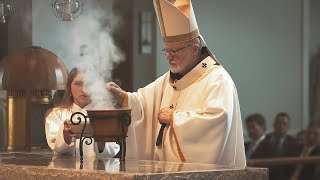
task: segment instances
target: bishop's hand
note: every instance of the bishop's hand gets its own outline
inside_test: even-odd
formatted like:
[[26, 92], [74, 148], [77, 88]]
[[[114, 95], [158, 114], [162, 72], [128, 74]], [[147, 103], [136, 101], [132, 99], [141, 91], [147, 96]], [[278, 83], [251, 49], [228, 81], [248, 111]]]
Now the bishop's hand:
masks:
[[121, 107], [124, 99], [125, 95], [126, 92], [121, 89], [117, 84], [113, 82], [110, 82], [106, 84], [106, 88], [112, 95], [115, 101], [117, 106], [120, 107]]
[[170, 124], [170, 122], [173, 117], [173, 113], [174, 111], [172, 109], [168, 108], [164, 108], [160, 110], [157, 117], [159, 122], [159, 123]]

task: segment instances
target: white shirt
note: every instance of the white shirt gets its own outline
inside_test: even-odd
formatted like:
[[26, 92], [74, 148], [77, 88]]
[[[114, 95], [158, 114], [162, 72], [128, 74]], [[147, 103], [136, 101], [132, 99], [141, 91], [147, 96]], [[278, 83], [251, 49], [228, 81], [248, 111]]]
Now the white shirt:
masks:
[[262, 140], [264, 140], [265, 136], [266, 135], [262, 135], [259, 139], [255, 141], [251, 141], [251, 143], [246, 155], [247, 159], [250, 159], [251, 156], [256, 149], [259, 145]]

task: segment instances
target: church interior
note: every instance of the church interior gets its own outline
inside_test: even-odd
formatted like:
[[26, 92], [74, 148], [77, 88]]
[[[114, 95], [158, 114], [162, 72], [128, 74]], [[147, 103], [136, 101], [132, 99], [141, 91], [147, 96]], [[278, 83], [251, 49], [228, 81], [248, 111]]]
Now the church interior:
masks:
[[[123, 162], [115, 159], [84, 159], [84, 164], [76, 158], [52, 158], [52, 153], [47, 145], [44, 122], [47, 111], [59, 103], [63, 95], [67, 77], [72, 68], [86, 61], [97, 65], [95, 70], [106, 74], [107, 81], [119, 84], [125, 91], [134, 92], [150, 83], [168, 71], [167, 60], [161, 51], [164, 47], [153, 2], [148, 0], [0, 0], [0, 160], [0, 179], [44, 179], [68, 179], [72, 178], [97, 179], [180, 179], [186, 178], [193, 179], [298, 179], [301, 173], [314, 173], [316, 177], [320, 177], [320, 37], [320, 0], [275, 0], [261, 1], [245, 0], [239, 1], [191, 0], [200, 31], [208, 47], [231, 76], [237, 88], [241, 110], [242, 125], [246, 151], [247, 168], [241, 170], [209, 164], [177, 163], [127, 160]], [[276, 143], [272, 135], [281, 129], [292, 141], [282, 141], [278, 155], [270, 155], [267, 150]], [[302, 152], [307, 143], [311, 148], [306, 156]], [[63, 3], [77, 3], [62, 11]], [[270, 142], [262, 141], [270, 137]], [[35, 63], [42, 59], [44, 63]]]

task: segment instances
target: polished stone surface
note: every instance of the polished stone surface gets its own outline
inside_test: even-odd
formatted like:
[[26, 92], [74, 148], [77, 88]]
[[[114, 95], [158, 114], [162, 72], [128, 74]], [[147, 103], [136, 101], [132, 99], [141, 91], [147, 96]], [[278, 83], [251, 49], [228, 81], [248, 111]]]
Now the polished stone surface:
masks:
[[125, 163], [121, 163], [118, 158], [105, 159], [107, 158], [90, 158], [84, 157], [84, 161], [82, 165], [77, 157], [65, 156], [53, 156], [50, 151], [40, 151], [42, 152], [22, 153], [0, 153], [0, 179], [42, 179], [45, 177], [46, 180], [53, 179], [105, 179], [180, 179], [188, 178], [193, 179], [247, 179], [264, 180], [268, 179], [267, 169], [259, 168], [248, 168], [240, 170], [222, 166], [206, 164], [186, 163], [167, 162], [157, 161], [140, 161], [127, 159]]

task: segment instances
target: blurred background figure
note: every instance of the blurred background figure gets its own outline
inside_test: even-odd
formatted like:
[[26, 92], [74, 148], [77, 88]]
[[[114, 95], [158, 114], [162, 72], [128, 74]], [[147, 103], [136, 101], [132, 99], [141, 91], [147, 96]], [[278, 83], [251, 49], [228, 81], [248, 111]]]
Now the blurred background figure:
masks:
[[265, 137], [265, 133], [266, 129], [265, 118], [260, 114], [256, 113], [248, 116], [245, 121], [246, 122], [246, 126], [250, 140], [246, 142], [245, 143], [245, 148], [246, 158], [249, 159], [259, 158], [263, 158], [267, 157], [264, 155], [268, 154], [272, 154], [265, 151], [271, 150], [270, 149], [271, 144], [266, 141], [263, 142], [265, 143], [262, 143]]
[[[318, 122], [311, 122], [308, 126], [307, 130], [306, 131], [304, 145], [300, 153], [301, 158], [302, 157], [313, 156], [319, 156], [320, 154], [319, 136], [320, 132], [320, 127]], [[319, 164], [306, 164], [302, 165], [300, 164], [296, 166], [291, 178], [291, 180], [318, 180], [320, 177]]]
[[[290, 127], [290, 116], [285, 112], [279, 112], [275, 117], [273, 125], [273, 132], [270, 133], [266, 135], [265, 141], [269, 142], [272, 145], [269, 147], [271, 150], [271, 154], [268, 154], [268, 157], [278, 158], [281, 157], [289, 157], [298, 156], [301, 148], [298, 144], [296, 139], [292, 136], [288, 134], [288, 131]], [[273, 166], [269, 168], [269, 178], [273, 180], [283, 180], [290, 179], [291, 176], [295, 166], [293, 165], [281, 165], [277, 166]]]
[[300, 131], [299, 131], [296, 136], [297, 144], [301, 146], [305, 145], [304, 144], [306, 134], [306, 130], [304, 129]]
[[55, 90], [53, 97], [51, 101], [52, 107], [59, 107], [57, 106], [61, 105], [65, 92], [65, 90], [57, 90], [56, 92]]
[[288, 131], [290, 127], [290, 118], [288, 114], [284, 112], [279, 112], [275, 117], [273, 125], [274, 131], [268, 134], [267, 134], [265, 139], [270, 142], [273, 146], [275, 151], [273, 155], [275, 157], [291, 156], [295, 156], [299, 153], [298, 150], [298, 144], [296, 139], [292, 136], [288, 134]]

